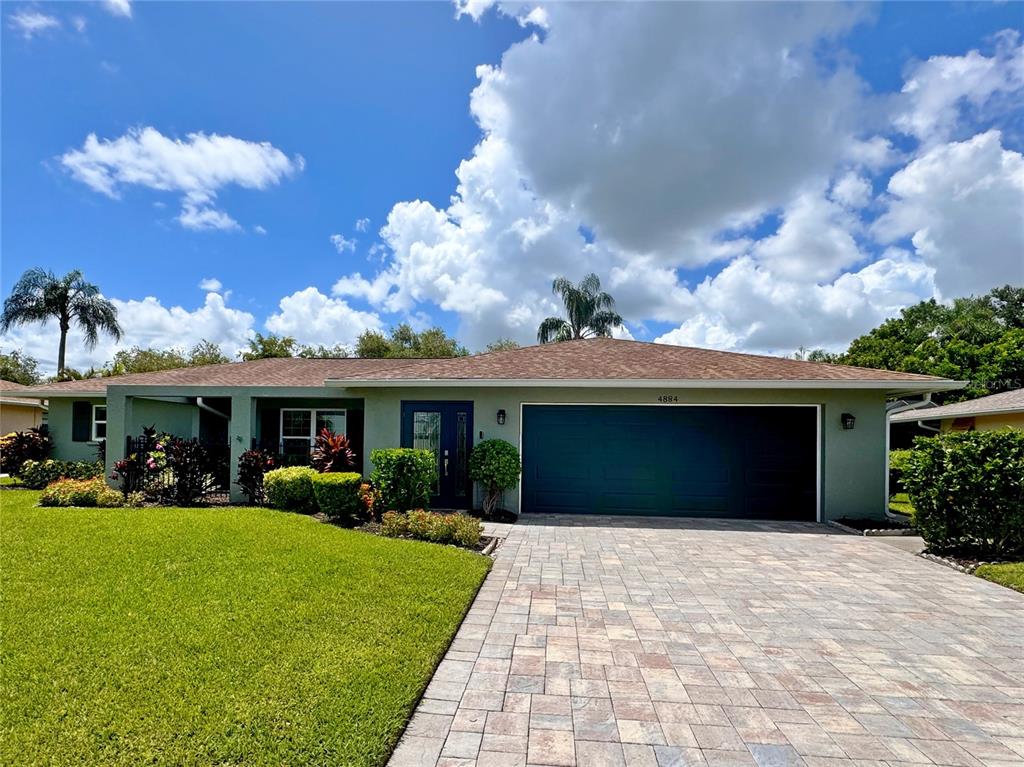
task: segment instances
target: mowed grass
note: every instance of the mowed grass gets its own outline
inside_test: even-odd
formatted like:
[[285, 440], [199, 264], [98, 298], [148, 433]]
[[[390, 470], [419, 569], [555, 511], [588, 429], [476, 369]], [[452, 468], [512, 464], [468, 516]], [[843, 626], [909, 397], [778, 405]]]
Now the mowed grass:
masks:
[[431, 544], [392, 540], [326, 526], [306, 517], [257, 508], [203, 509], [35, 509], [36, 492], [7, 489], [0, 493], [0, 620], [0, 762], [5, 764], [102, 765], [378, 765], [384, 762], [489, 568], [490, 560], [477, 554]]
[[996, 564], [987, 564], [979, 566], [975, 571], [976, 575], [985, 579], [1024, 593], [1024, 562]]
[[907, 493], [896, 493], [890, 498], [889, 505], [890, 510], [896, 512], [908, 515], [913, 515], [914, 508]]

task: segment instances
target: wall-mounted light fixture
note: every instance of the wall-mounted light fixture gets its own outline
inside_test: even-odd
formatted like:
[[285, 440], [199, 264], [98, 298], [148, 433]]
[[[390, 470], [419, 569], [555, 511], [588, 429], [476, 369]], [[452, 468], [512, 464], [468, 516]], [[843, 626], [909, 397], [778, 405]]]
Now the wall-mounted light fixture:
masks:
[[844, 430], [853, 430], [855, 427], [855, 415], [848, 413], [843, 413], [841, 416], [841, 425]]
[[504, 425], [506, 422], [506, 411], [503, 409], [499, 409], [497, 412], [497, 423], [500, 425]]

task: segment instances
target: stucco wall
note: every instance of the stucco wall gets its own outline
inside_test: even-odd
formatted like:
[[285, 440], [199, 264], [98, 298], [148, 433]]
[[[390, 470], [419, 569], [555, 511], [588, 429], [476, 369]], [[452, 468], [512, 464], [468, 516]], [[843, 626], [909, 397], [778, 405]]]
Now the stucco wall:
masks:
[[199, 409], [191, 404], [153, 400], [135, 399], [132, 406], [129, 432], [130, 436], [140, 436], [144, 427], [155, 426], [158, 433], [166, 433], [180, 437], [189, 438], [198, 436], [199, 424]]
[[[520, 416], [522, 403], [599, 403], [636, 404], [671, 407], [658, 402], [658, 395], [678, 396], [679, 404], [805, 404], [821, 406], [822, 520], [851, 516], [884, 516], [885, 442], [884, 392], [850, 390], [738, 389], [583, 389], [555, 388], [408, 388], [395, 390], [379, 389], [357, 391], [365, 398], [365, 450], [368, 456], [377, 447], [394, 447], [400, 444], [400, 405], [402, 400], [474, 401], [474, 444], [482, 439], [503, 438], [519, 446]], [[856, 416], [856, 428], [851, 431], [843, 431], [839, 417], [844, 411]], [[518, 491], [506, 492], [505, 506], [518, 511]], [[507, 412], [505, 425], [497, 425], [496, 414], [500, 408]]]
[[58, 460], [77, 461], [97, 461], [96, 442], [76, 442], [72, 440], [72, 415], [73, 401], [88, 401], [92, 404], [104, 404], [104, 398], [76, 397], [78, 398], [51, 398], [49, 402], [48, 429], [54, 444], [54, 449], [50, 456]]
[[44, 411], [36, 406], [0, 403], [0, 434], [24, 431], [42, 425]]
[[[978, 431], [992, 431], [1009, 428], [1024, 430], [1024, 413], [1007, 413], [973, 417], [974, 429]], [[941, 430], [945, 432], [952, 431], [954, 419], [943, 419], [941, 423]]]

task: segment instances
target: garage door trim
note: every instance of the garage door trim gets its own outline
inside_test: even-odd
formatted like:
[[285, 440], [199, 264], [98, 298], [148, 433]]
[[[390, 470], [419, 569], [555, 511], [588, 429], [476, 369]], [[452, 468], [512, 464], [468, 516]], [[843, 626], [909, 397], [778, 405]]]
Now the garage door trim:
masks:
[[[784, 407], [793, 408], [798, 407], [813, 408], [815, 412], [815, 518], [817, 522], [822, 522], [822, 405], [817, 403], [739, 403], [705, 402], [670, 403], [604, 402], [593, 402], [561, 401], [559, 402], [520, 402], [519, 413], [519, 432], [518, 436], [520, 450], [525, 453], [523, 437], [524, 411], [527, 406], [570, 407], [586, 407], [597, 406], [662, 408], [689, 407], [757, 407], [761, 408], [776, 407]], [[522, 511], [522, 496], [523, 482], [521, 477], [518, 487], [518, 508]]]

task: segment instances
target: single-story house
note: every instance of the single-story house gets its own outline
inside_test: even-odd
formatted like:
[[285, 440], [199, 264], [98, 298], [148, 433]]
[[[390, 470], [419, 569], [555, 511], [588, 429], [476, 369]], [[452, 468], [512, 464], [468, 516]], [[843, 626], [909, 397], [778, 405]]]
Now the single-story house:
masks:
[[18, 383], [0, 379], [0, 435], [22, 431], [42, 426], [46, 422], [47, 406], [44, 401], [36, 398], [19, 396], [29, 388]]
[[[921, 375], [599, 337], [449, 359], [268, 359], [37, 386], [30, 393], [50, 400], [50, 429], [60, 459], [94, 459], [97, 440], [105, 439], [107, 470], [125, 454], [126, 439], [151, 425], [164, 432], [229, 443], [233, 483], [239, 454], [256, 444], [284, 454], [308, 452], [316, 431], [324, 424], [348, 435], [365, 474], [371, 470], [368, 457], [374, 448], [402, 446], [429, 448], [437, 454], [440, 477], [433, 502], [434, 508], [469, 508], [475, 499], [467, 473], [468, 452], [480, 439], [503, 438], [520, 448], [524, 472], [518, 488], [506, 494], [504, 505], [514, 511], [826, 520], [849, 516], [882, 515], [886, 505], [886, 398], [959, 388], [960, 382]], [[231, 484], [232, 498], [242, 500], [238, 486]]]
[[932, 431], [944, 432], [957, 431], [991, 431], [1005, 428], [1024, 429], [1024, 387], [975, 399], [939, 406], [914, 409], [895, 414], [890, 419], [893, 424], [917, 423]]

